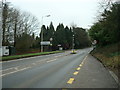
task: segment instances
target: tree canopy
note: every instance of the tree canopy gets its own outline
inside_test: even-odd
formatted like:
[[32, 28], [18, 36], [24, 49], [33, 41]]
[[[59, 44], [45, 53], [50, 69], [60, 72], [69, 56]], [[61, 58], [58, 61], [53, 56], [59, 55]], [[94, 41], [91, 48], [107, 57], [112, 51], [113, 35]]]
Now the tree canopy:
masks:
[[[73, 28], [69, 28], [68, 26], [64, 26], [61, 22], [57, 27], [55, 31], [54, 28], [54, 27], [51, 21], [49, 28], [48, 26], [47, 29], [45, 25], [42, 26], [41, 31], [41, 33], [42, 31], [44, 36], [43, 37], [44, 41], [49, 41], [51, 37], [53, 39], [52, 42], [52, 46], [53, 50], [55, 50], [59, 48], [59, 46], [63, 47], [63, 49], [71, 49], [73, 44], [73, 33], [75, 37], [75, 39], [74, 44], [75, 42], [75, 48], [81, 48], [90, 46], [91, 42], [90, 44], [90, 38], [89, 40], [88, 34], [85, 29], [77, 27]], [[40, 36], [41, 38], [41, 34], [40, 32]]]
[[114, 3], [114, 5], [113, 3], [109, 9], [105, 9], [103, 13], [101, 14], [101, 18], [91, 27], [89, 31], [89, 35], [91, 36], [92, 40], [97, 40], [98, 44], [98, 45], [103, 46], [114, 43], [120, 42], [119, 35], [120, 37], [120, 21], [119, 23], [120, 19], [120, 4], [116, 3]]

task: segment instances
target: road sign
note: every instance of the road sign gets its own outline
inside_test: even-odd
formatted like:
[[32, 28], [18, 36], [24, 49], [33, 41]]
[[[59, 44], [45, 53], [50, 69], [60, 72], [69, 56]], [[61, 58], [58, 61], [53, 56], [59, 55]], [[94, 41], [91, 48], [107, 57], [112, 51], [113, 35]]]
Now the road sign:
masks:
[[43, 41], [42, 40], [41, 45], [50, 45], [50, 41]]
[[91, 43], [94, 45], [98, 44], [97, 43], [97, 40], [95, 40]]
[[62, 45], [58, 44], [59, 47]]

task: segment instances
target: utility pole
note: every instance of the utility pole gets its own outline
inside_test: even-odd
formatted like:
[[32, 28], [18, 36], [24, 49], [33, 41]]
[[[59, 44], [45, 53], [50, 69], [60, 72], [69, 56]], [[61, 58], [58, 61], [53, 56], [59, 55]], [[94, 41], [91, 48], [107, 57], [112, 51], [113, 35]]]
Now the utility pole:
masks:
[[74, 44], [75, 46], [74, 41], [74, 31], [72, 30], [73, 33], [72, 38], [72, 53], [74, 53]]
[[47, 16], [42, 16], [42, 20], [41, 29], [41, 52], [45, 51], [43, 49], [42, 41], [43, 43], [43, 29], [42, 31], [43, 21], [44, 17], [50, 17], [50, 15], [45, 15]]
[[[4, 0], [0, 1], [0, 61], [2, 61], [2, 32], [3, 34], [2, 30], [3, 32], [2, 27], [2, 18], [3, 6], [3, 1]], [[0, 89], [2, 89], [2, 79], [0, 79], [0, 86], [1, 88]], [[0, 68], [2, 71], [2, 63], [0, 63]], [[0, 72], [0, 75], [2, 75], [2, 72]]]
[[[3, 9], [3, 2], [4, 4], [3, 0], [1, 1], [0, 2], [0, 58], [2, 55], [2, 35], [3, 31], [2, 27], [2, 23], [3, 19], [2, 21], [3, 17], [2, 19]], [[0, 59], [1, 61], [1, 57]]]

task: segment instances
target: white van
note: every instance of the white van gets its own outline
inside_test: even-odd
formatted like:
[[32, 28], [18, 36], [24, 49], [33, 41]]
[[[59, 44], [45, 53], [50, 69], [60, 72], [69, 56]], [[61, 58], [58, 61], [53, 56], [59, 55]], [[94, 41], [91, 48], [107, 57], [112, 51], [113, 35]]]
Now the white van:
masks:
[[9, 55], [9, 47], [7, 46], [2, 46], [2, 56], [5, 55], [5, 56]]

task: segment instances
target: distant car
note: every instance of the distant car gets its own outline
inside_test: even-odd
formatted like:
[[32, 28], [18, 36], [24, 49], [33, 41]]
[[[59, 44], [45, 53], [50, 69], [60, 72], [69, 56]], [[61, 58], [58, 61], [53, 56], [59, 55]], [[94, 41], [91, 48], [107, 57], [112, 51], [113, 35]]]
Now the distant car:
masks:
[[71, 54], [75, 54], [78, 53], [74, 50], [72, 50]]

